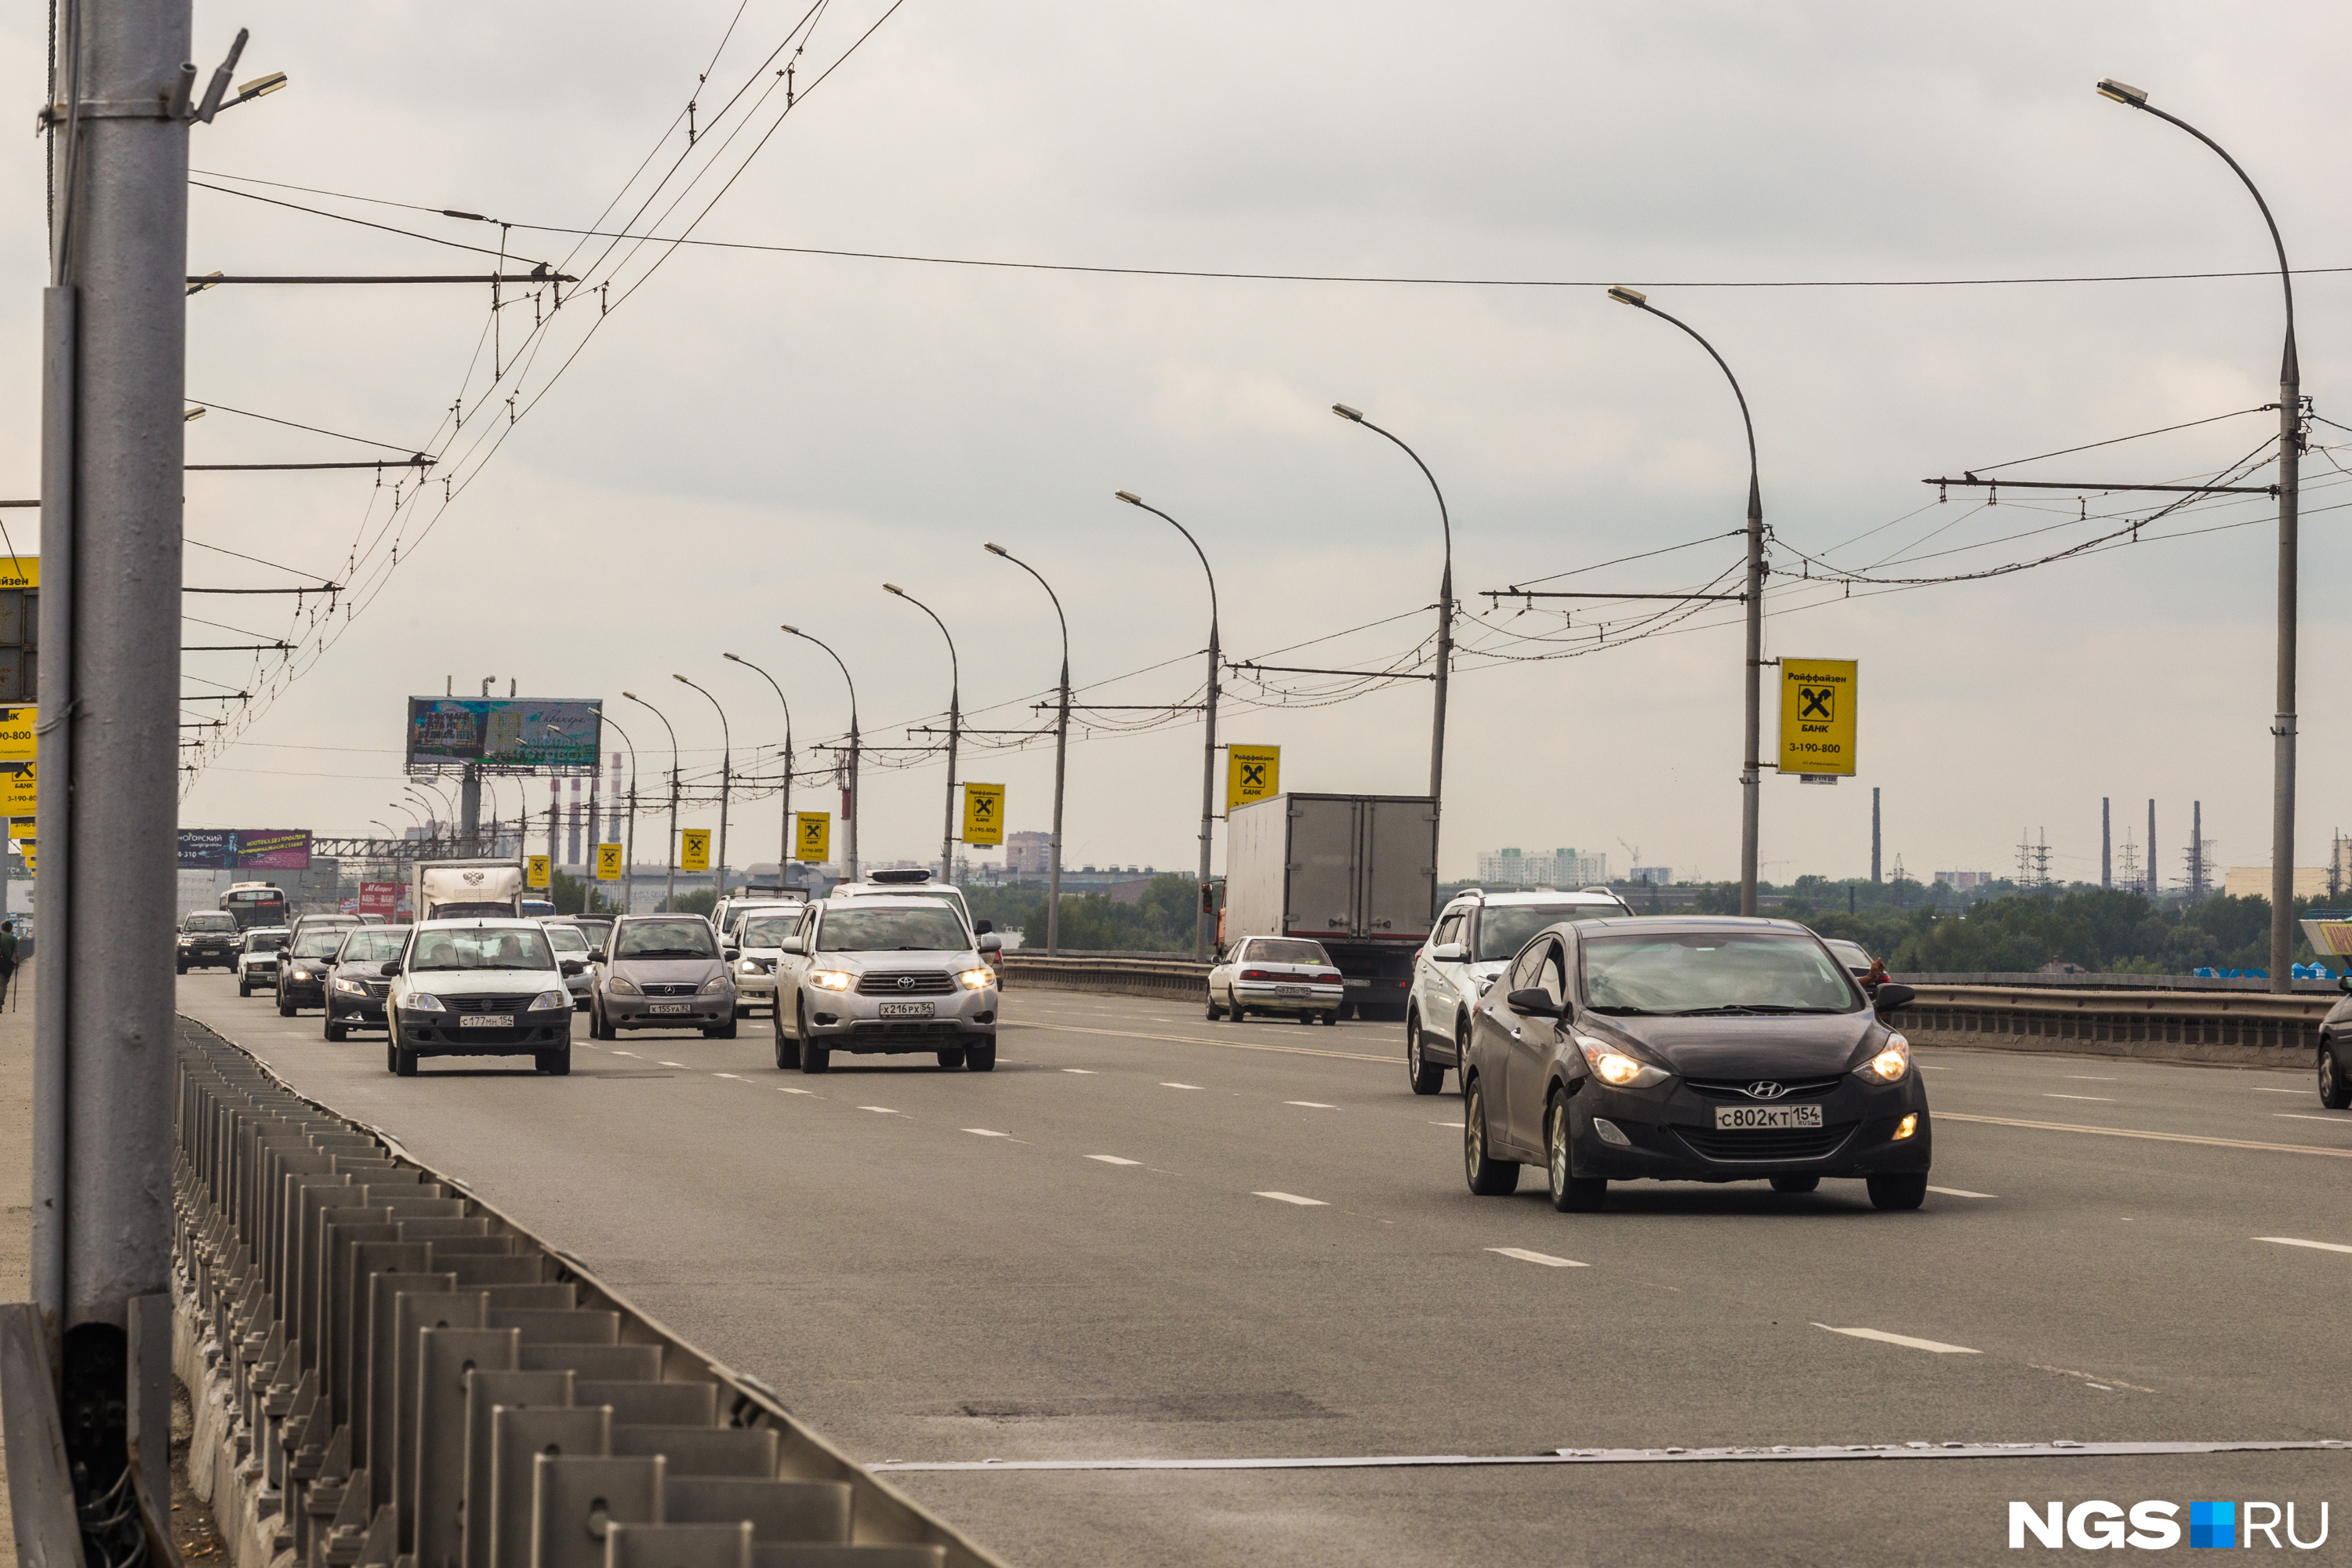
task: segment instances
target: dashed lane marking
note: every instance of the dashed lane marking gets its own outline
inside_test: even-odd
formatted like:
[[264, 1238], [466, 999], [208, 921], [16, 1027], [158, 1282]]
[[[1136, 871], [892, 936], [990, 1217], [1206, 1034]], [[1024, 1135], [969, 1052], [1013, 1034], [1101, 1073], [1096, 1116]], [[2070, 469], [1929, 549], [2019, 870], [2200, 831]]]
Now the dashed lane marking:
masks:
[[639, 1054], [616, 1048], [611, 1053], [620, 1056], [637, 1058]]
[[1142, 1162], [1108, 1154], [1089, 1154], [1087, 1159], [1116, 1166], [1139, 1166]]
[[1316, 1102], [1301, 1100], [1289, 1100], [1283, 1103], [1295, 1107], [1317, 1109], [1338, 1109], [1336, 1105], [1324, 1102]]
[[2265, 1243], [2340, 1253], [2352, 1254], [2352, 1246], [2283, 1237], [2259, 1237], [2252, 1239]]
[[1993, 1194], [1950, 1187], [1930, 1185], [1926, 1190], [1940, 1194], [1976, 1199], [1990, 1199], [1998, 1196]]
[[2102, 1097], [2049, 1092], [2045, 1092], [2042, 1097], [2046, 1098], [2108, 1103], [2114, 1102], [2112, 1097]]
[[778, 1091], [789, 1094], [816, 1097], [816, 1091], [793, 1087], [780, 1087]]
[[1001, 1131], [981, 1128], [968, 1128], [961, 1130], [970, 1134], [993, 1138], [1010, 1137], [1010, 1134]]
[[665, 1060], [658, 1063], [660, 1065], [675, 1068], [683, 1068], [687, 1065], [680, 1062]]
[[2260, 1087], [2255, 1087], [2252, 1091], [2279, 1094], [2308, 1095], [2311, 1091], [2306, 1089], [2292, 1089]]
[[1950, 1112], [1937, 1112], [1938, 1121], [2161, 1142], [2256, 1152], [2280, 1152], [2352, 1159], [2352, 1149], [2229, 1139], [2139, 1130], [2058, 1123]]
[[2342, 1125], [2352, 1124], [2352, 1118], [2337, 1116], [2325, 1116], [2305, 1113], [2273, 1113], [2276, 1119], [2309, 1120]]
[[895, 1109], [876, 1105], [866, 1105], [857, 1108], [863, 1110], [882, 1114], [900, 1114]]
[[1972, 1349], [1915, 1337], [1897, 1334], [1874, 1329], [1855, 1327], [1839, 1327], [1815, 1322], [1811, 1325], [1833, 1333], [1874, 1342], [1884, 1342], [1940, 1354], [1979, 1354], [1982, 1352]]
[[1021, 1460], [887, 1461], [869, 1467], [878, 1472], [1173, 1471], [1392, 1468], [1645, 1464], [1795, 1463], [1900, 1460], [2043, 1459], [2155, 1456], [2172, 1457], [2248, 1452], [2342, 1452], [2338, 1439], [2211, 1442], [1922, 1442], [1723, 1447], [1564, 1448], [1540, 1454], [1344, 1456]]
[[1329, 1206], [1326, 1202], [1279, 1191], [1261, 1191], [1251, 1194], [1276, 1201], [1300, 1206]]
[[1202, 1086], [1192, 1085], [1186, 1083], [1169, 1081], [1162, 1081], [1160, 1086], [1182, 1090], [1201, 1090]]
[[742, 1079], [740, 1075], [725, 1072], [718, 1072], [711, 1074], [714, 1078], [744, 1081], [749, 1081]]
[[1087, 1076], [1097, 1076], [1093, 1069], [1087, 1069], [1070, 1068], [1060, 1069], [1066, 1073]]
[[1454, 1121], [1432, 1121], [1428, 1124], [1456, 1130], [1465, 1130], [1465, 1122]]
[[1518, 1247], [1487, 1247], [1486, 1251], [1517, 1260], [1553, 1268], [1585, 1268], [1590, 1266], [1584, 1263]]
[[1313, 1056], [1393, 1065], [1402, 1060], [1401, 1056], [1366, 1054], [1180, 1035], [1171, 1035], [1024, 1022], [1013, 1024], [1012, 1027], [1212, 1047]]

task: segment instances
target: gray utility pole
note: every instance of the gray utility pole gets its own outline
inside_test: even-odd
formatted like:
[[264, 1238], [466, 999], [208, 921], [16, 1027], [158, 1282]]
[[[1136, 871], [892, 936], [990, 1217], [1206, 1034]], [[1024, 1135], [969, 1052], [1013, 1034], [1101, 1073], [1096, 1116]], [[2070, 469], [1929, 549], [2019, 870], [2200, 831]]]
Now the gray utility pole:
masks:
[[778, 889], [780, 897], [786, 885], [788, 868], [793, 858], [794, 840], [791, 806], [791, 793], [793, 766], [793, 748], [790, 706], [779, 683], [763, 668], [730, 652], [721, 654], [724, 658], [757, 672], [769, 683], [778, 698], [784, 715], [783, 773], [780, 793], [781, 807], [780, 858], [778, 865]]
[[885, 590], [919, 608], [937, 624], [948, 644], [951, 665], [951, 685], [948, 731], [946, 794], [940, 882], [950, 885], [955, 881], [951, 850], [956, 837], [957, 752], [960, 724], [960, 666], [952, 637], [934, 611], [895, 584], [884, 583]]
[[467, 854], [479, 857], [483, 852], [478, 841], [482, 784], [478, 763], [469, 762], [464, 765], [459, 792], [460, 826], [469, 847]]
[[2110, 801], [2109, 797], [2102, 797], [2102, 841], [2100, 886], [2104, 889], [2112, 889], [2112, 850]]
[[730, 805], [731, 791], [731, 731], [722, 708], [712, 694], [681, 674], [674, 674], [673, 679], [699, 692], [711, 701], [722, 725], [722, 760], [720, 816], [714, 880], [714, 901], [726, 894], [726, 877]]
[[1217, 698], [1219, 694], [1220, 636], [1214, 574], [1196, 539], [1175, 519], [1127, 490], [1114, 492], [1117, 499], [1156, 515], [1174, 525], [1194, 549], [1207, 575], [1213, 616], [1209, 632], [1205, 717], [1203, 790], [1200, 837], [1199, 879], [1200, 901], [1196, 927], [1196, 960], [1205, 960], [1209, 955], [1213, 898], [1211, 884], [1214, 799]]
[[548, 808], [547, 857], [549, 863], [549, 879], [546, 895], [551, 904], [554, 892], [554, 874], [559, 859], [561, 781], [551, 776], [551, 797]]
[[2192, 802], [2192, 835], [2189, 857], [2189, 891], [2192, 901], [2200, 900], [2204, 894], [2203, 843], [2201, 833], [2201, 800]]
[[779, 629], [815, 644], [829, 654], [842, 671], [850, 699], [850, 714], [847, 785], [842, 796], [842, 815], [846, 830], [846, 879], [856, 882], [859, 873], [858, 845], [860, 731], [854, 680], [837, 652], [819, 639], [787, 624]]
[[2157, 895], [2159, 886], [2156, 811], [2156, 804], [2152, 798], [2147, 804], [2147, 821], [2146, 879], [2146, 891], [2151, 899]]
[[995, 543], [986, 543], [985, 550], [1024, 569], [1045, 589], [1054, 605], [1061, 629], [1063, 652], [1058, 688], [1055, 786], [1048, 875], [1047, 921], [1047, 956], [1058, 955], [1059, 891], [1062, 859], [1064, 792], [1071, 695], [1066, 618], [1053, 588], [1035, 569]]
[[1751, 465], [1747, 521], [1746, 630], [1744, 752], [1742, 769], [1741, 914], [1753, 917], [1758, 911], [1757, 889], [1760, 773], [1760, 684], [1764, 565], [1762, 518], [1757, 450], [1752, 421], [1742, 390], [1725, 360], [1702, 335], [1676, 318], [1649, 304], [1645, 295], [1629, 288], [1612, 287], [1607, 290], [1612, 300], [1635, 306], [1678, 327], [1704, 347], [1729, 380], [1742, 416]]
[[[2147, 92], [2109, 79], [2097, 84], [2100, 95], [2158, 118], [2192, 135], [2223, 160], [2252, 195], [2268, 229], [2277, 257], [2284, 309], [2284, 333], [2280, 374], [2278, 456], [2278, 540], [2272, 856], [2270, 990], [2282, 993], [2292, 991], [2291, 967], [2296, 932], [2293, 917], [2296, 746], [2299, 459], [2305, 438], [2291, 272], [2276, 223], [2258, 188], [2235, 160], [2212, 139], [2183, 121], [2149, 105]], [[2149, 859], [2155, 859], [2152, 827]]]
[[65, 1440], [88, 1507], [124, 1474], [126, 1445], [151, 1506], [168, 1517], [169, 1351], [175, 1061], [171, 931], [173, 926], [183, 509], [187, 110], [194, 80], [189, 0], [77, 0], [59, 8], [57, 46], [64, 113], [54, 129], [50, 282], [43, 294], [38, 818], [46, 960], [35, 1022], [31, 1286], [60, 1376]]
[[[635, 745], [623, 728], [607, 714], [603, 716], [603, 722], [611, 725], [621, 737], [629, 757], [626, 813], [627, 831], [625, 843], [623, 883], [619, 913], [633, 913], [634, 855], [634, 831], [636, 810]], [[619, 780], [615, 779], [616, 808], [618, 805]]]
[[[1370, 422], [1362, 413], [1346, 405], [1332, 405], [1334, 414], [1383, 436], [1407, 453], [1429, 481], [1439, 505], [1444, 544], [1444, 557], [1438, 606], [1439, 611], [1429, 790], [1442, 831], [1443, 811], [1442, 797], [1448, 688], [1452, 647], [1452, 565], [1450, 517], [1440, 488], [1430, 469], [1412, 448], [1391, 432]], [[1432, 880], [1432, 915], [1435, 915], [1436, 882]]]
[[670, 777], [664, 905], [666, 910], [674, 908], [677, 849], [677, 812], [679, 801], [679, 759], [674, 729], [660, 710], [635, 694], [624, 690], [623, 697], [647, 708], [663, 722], [669, 738], [673, 753], [673, 763]]
[[1874, 885], [1882, 881], [1881, 790], [1879, 786], [1873, 786], [1871, 844], [1871, 879]]

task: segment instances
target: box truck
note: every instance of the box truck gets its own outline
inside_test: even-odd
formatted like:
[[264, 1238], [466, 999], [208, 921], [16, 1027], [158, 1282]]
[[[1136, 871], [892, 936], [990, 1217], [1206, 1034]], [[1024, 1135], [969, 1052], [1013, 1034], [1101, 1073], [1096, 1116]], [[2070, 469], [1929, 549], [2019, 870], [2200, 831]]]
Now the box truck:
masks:
[[1349, 1009], [1357, 1017], [1402, 1019], [1405, 1012], [1414, 954], [1432, 931], [1435, 909], [1437, 813], [1434, 799], [1422, 796], [1286, 794], [1236, 807], [1229, 813], [1226, 889], [1220, 932], [1221, 945], [1252, 935], [1283, 935], [1319, 941], [1345, 978]]
[[481, 917], [521, 917], [525, 892], [525, 868], [520, 859], [470, 858], [415, 862], [411, 871], [410, 917], [416, 921]]

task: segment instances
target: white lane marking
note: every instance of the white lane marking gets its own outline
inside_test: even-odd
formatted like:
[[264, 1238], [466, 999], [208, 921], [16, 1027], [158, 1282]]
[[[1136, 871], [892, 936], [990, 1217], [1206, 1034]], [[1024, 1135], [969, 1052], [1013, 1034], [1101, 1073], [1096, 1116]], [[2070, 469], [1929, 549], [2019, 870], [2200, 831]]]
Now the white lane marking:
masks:
[[2114, 1391], [2112, 1386], [2095, 1383], [2087, 1383], [2084, 1385], [2089, 1388], [2110, 1392]]
[[1948, 1070], [1946, 1067], [1924, 1063], [1914, 1063], [1922, 1070]]
[[2042, 1097], [2047, 1098], [2099, 1102], [2113, 1102], [2112, 1097], [2100, 1097], [2049, 1092], [2045, 1092]]
[[1163, 1081], [1159, 1086], [1182, 1090], [1202, 1090], [1203, 1087], [1185, 1083], [1171, 1081]]
[[968, 1133], [986, 1137], [996, 1138], [1010, 1137], [1009, 1133], [981, 1128], [968, 1128], [961, 1130]]
[[745, 1081], [740, 1075], [730, 1073], [719, 1072], [711, 1074], [714, 1078]]
[[1328, 1206], [1326, 1202], [1279, 1191], [1261, 1191], [1251, 1194], [1300, 1206]]
[[811, 1096], [814, 1096], [816, 1092], [803, 1089], [790, 1087], [780, 1087], [778, 1091], [789, 1094]]
[[1060, 1069], [1066, 1073], [1088, 1076], [1097, 1076], [1093, 1069], [1086, 1069], [1070, 1068]]
[[637, 1058], [637, 1053], [614, 1048], [612, 1054], [634, 1058]]
[[2116, 1078], [2108, 1076], [2084, 1075], [2065, 1075], [2067, 1079], [2073, 1081], [2093, 1081], [2108, 1082], [2118, 1081]]
[[876, 1105], [858, 1106], [859, 1110], [883, 1114], [899, 1114], [895, 1109]]
[[1906, 1347], [1941, 1354], [1979, 1354], [1982, 1352], [1969, 1348], [1866, 1328], [1853, 1327], [1839, 1327], [1815, 1322], [1811, 1325], [1837, 1334]]
[[1950, 1187], [1929, 1185], [1927, 1190], [1933, 1193], [1967, 1198], [1982, 1199], [1995, 1198], [1998, 1194], [1993, 1194]]
[[1283, 1102], [1287, 1105], [1303, 1108], [1322, 1109], [1338, 1109], [1336, 1105], [1321, 1102], [1317, 1102], [1299, 1100], [1289, 1100]]
[[2282, 1094], [2306, 1095], [2312, 1092], [2306, 1089], [2289, 1089], [2257, 1087], [2252, 1091]]
[[660, 1065], [675, 1068], [683, 1068], [687, 1065], [680, 1062], [665, 1060], [658, 1063]]
[[1962, 1442], [1722, 1447], [1563, 1448], [1544, 1454], [1476, 1455], [1458, 1454], [1181, 1458], [941, 1461], [887, 1461], [869, 1467], [877, 1471], [1050, 1471], [1071, 1470], [1188, 1471], [1580, 1465], [1844, 1462], [1875, 1460], [2083, 1458], [2088, 1457], [2173, 1456], [2248, 1452], [2341, 1451], [2336, 1440], [2256, 1440], [2230, 1442]]
[[1486, 1251], [1517, 1260], [1554, 1268], [1583, 1268], [1591, 1266], [1584, 1263], [1518, 1247], [1486, 1247]]
[[2352, 1159], [2352, 1149], [2227, 1139], [2140, 1130], [2047, 1122], [1947, 1111], [1936, 1113], [1940, 1121], [2182, 1143], [2210, 1147]]
[[2283, 1237], [2259, 1237], [2252, 1239], [2266, 1243], [2341, 1253], [2352, 1254], [2352, 1246]]
[[2338, 1116], [2325, 1116], [2305, 1113], [2273, 1113], [2275, 1118], [2283, 1119], [2307, 1120], [2341, 1124], [2352, 1123], [2352, 1118]]
[[1456, 1130], [1465, 1130], [1465, 1122], [1454, 1121], [1433, 1121], [1428, 1124]]
[[1116, 1166], [1139, 1166], [1142, 1162], [1108, 1154], [1091, 1154], [1085, 1157], [1090, 1160]]

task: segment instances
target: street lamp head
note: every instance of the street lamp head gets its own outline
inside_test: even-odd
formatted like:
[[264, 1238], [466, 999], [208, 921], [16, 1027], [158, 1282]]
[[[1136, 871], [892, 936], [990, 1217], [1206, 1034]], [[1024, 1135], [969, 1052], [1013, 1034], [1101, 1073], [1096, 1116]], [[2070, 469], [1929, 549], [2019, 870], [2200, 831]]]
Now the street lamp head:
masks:
[[896, 595], [905, 597], [905, 591], [899, 585], [887, 582], [882, 584], [887, 591]]
[[786, 625], [781, 625], [780, 629], [788, 635], [800, 636], [805, 636], [796, 626]]
[[983, 544], [985, 550], [993, 554], [1010, 559], [1008, 552], [1002, 546], [992, 542], [988, 542]]
[[240, 102], [275, 92], [287, 86], [288, 79], [286, 72], [276, 71], [240, 85], [236, 88], [237, 99]]
[[2100, 96], [2130, 107], [2146, 107], [2148, 95], [2146, 90], [2109, 79], [2101, 79], [2095, 89]]
[[730, 652], [723, 652], [721, 657], [730, 661], [740, 663], [744, 662], [740, 657]]
[[1616, 301], [1646, 309], [1647, 301], [1646, 294], [1632, 289], [1621, 286], [1611, 286], [1607, 290], [1608, 297]]
[[673, 673], [673, 679], [681, 683], [693, 684], [687, 679], [688, 679], [680, 674]]
[[1144, 503], [1139, 496], [1132, 492], [1122, 489], [1115, 492], [1115, 498], [1130, 505], [1140, 506]]
[[1337, 416], [1353, 422], [1362, 423], [1364, 416], [1360, 411], [1343, 404], [1335, 403], [1331, 407], [1331, 411]]
[[634, 701], [643, 701], [635, 693], [625, 689], [622, 694], [625, 699]]

